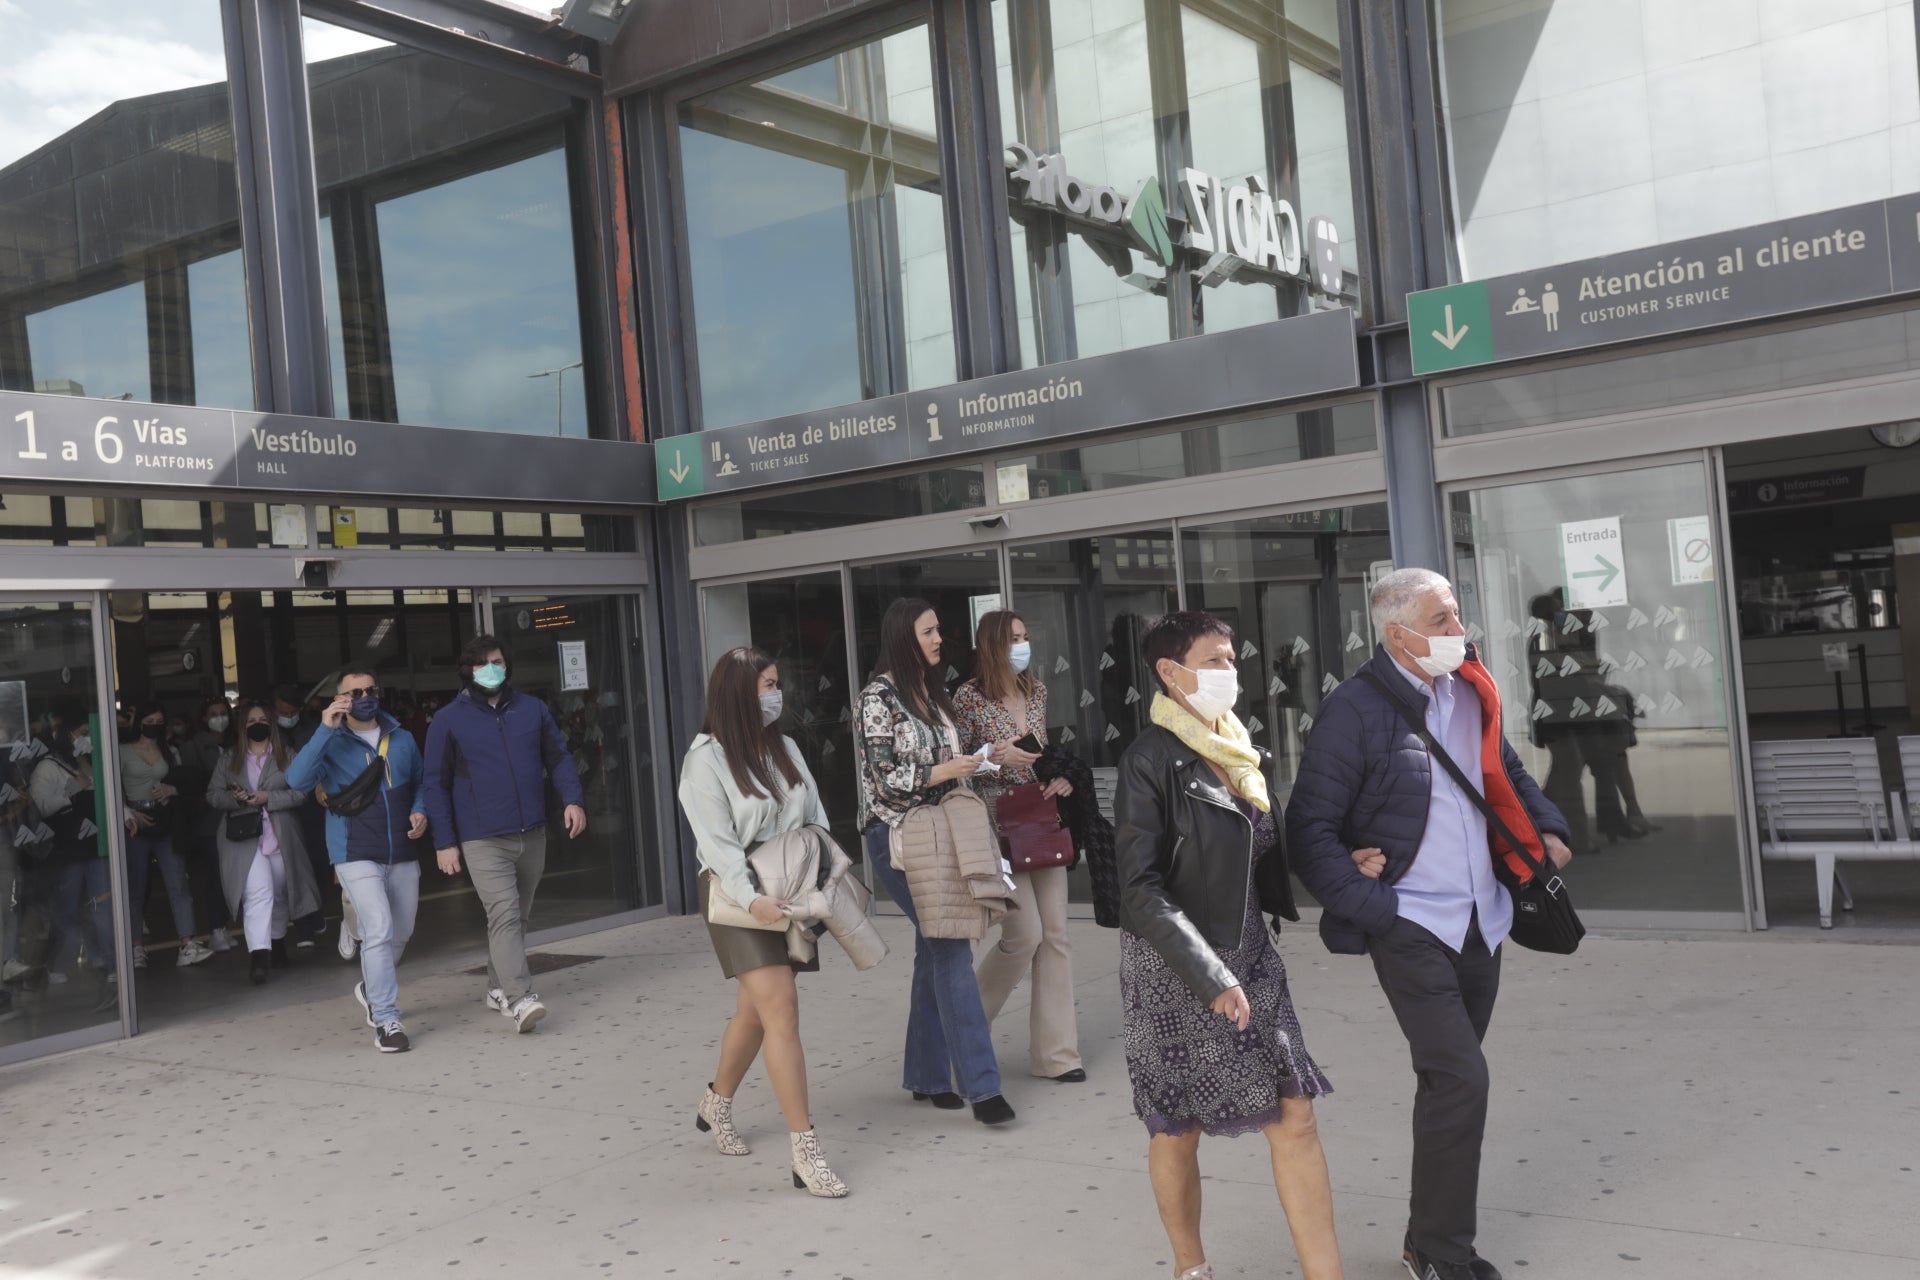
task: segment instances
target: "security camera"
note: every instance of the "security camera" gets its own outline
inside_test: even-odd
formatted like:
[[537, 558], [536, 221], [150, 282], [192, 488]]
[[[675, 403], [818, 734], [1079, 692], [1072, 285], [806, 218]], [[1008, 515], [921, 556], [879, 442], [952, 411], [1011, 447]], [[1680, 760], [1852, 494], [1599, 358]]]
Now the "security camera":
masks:
[[997, 511], [966, 517], [966, 522], [977, 530], [1006, 530], [1009, 526], [1009, 518], [1007, 512]]

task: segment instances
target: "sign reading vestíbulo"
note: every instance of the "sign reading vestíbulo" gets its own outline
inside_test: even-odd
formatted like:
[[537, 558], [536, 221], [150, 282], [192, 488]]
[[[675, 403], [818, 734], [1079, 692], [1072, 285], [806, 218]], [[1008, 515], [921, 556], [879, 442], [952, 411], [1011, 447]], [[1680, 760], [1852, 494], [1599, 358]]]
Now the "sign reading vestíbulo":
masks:
[[[0, 480], [58, 484], [72, 482], [406, 498], [567, 503], [632, 506], [653, 502], [652, 447], [625, 442], [546, 438], [534, 440], [519, 435], [0, 391]], [[528, 466], [529, 451], [537, 451], [539, 466]]]
[[656, 474], [662, 501], [725, 492], [1036, 443], [1176, 418], [1189, 418], [1352, 388], [1360, 385], [1352, 311], [1340, 308], [1254, 326], [776, 419], [670, 438], [659, 445]]
[[1414, 373], [1421, 374], [1574, 350], [1873, 299], [1920, 289], [1920, 196], [1905, 196], [1629, 252], [1410, 294], [1408, 304]]

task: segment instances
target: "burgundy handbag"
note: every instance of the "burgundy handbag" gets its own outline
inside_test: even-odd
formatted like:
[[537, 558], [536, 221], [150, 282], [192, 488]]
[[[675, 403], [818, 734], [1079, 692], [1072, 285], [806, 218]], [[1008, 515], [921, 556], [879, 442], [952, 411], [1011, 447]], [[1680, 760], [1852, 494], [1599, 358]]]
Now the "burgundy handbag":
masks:
[[1036, 783], [1013, 787], [999, 796], [996, 807], [996, 818], [1001, 851], [1016, 872], [1052, 867], [1070, 867], [1078, 860], [1072, 833], [1062, 825], [1058, 806], [1054, 799], [1044, 795], [1044, 785]]

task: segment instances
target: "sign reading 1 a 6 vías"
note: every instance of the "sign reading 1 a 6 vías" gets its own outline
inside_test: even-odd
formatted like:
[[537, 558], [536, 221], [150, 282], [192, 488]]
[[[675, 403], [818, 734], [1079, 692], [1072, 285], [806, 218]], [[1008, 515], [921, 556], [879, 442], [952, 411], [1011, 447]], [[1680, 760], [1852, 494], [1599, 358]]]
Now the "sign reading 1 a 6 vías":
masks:
[[1559, 527], [1566, 605], [1571, 610], [1625, 606], [1628, 602], [1628, 587], [1619, 516], [1599, 519], [1562, 523]]

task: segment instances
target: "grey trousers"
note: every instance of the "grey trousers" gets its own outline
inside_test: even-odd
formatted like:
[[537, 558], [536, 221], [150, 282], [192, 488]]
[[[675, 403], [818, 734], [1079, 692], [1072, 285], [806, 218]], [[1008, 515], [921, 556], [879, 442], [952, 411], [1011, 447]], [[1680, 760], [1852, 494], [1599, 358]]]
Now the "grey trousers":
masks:
[[525, 928], [544, 867], [547, 835], [544, 827], [517, 834], [461, 842], [462, 855], [488, 918], [489, 986], [503, 990], [511, 1001], [533, 992], [525, 945]]

